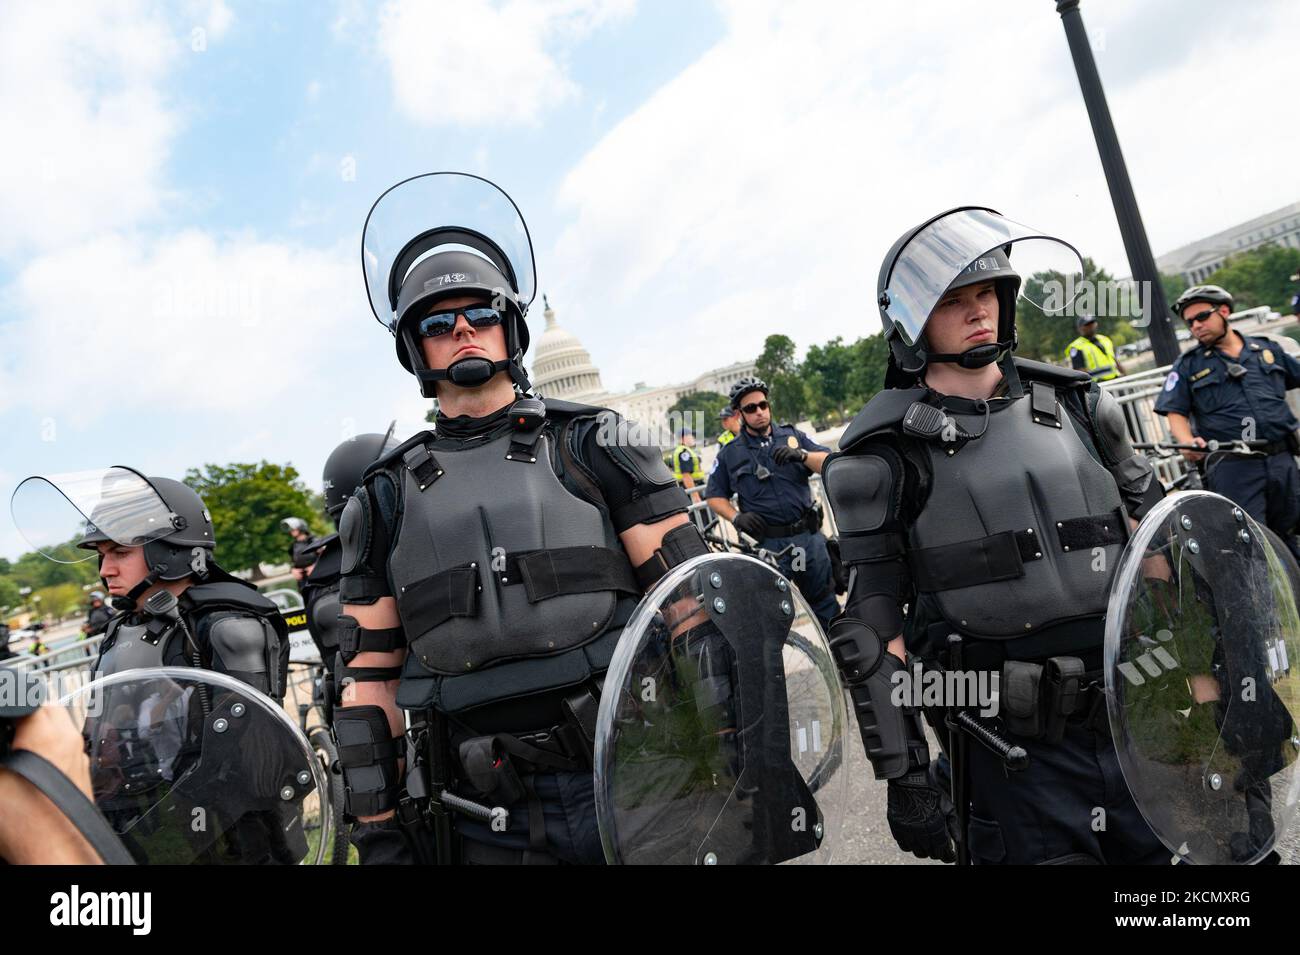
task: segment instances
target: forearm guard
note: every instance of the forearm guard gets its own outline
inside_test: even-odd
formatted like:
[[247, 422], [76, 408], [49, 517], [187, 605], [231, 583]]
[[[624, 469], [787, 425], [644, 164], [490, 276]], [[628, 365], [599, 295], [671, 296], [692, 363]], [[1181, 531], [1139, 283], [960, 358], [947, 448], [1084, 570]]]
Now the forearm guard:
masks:
[[841, 616], [832, 622], [829, 632], [830, 647], [837, 665], [847, 685], [867, 756], [872, 765], [877, 779], [895, 779], [926, 767], [929, 761], [928, 746], [919, 708], [905, 703], [911, 694], [903, 693], [894, 681], [894, 674], [906, 671], [904, 663], [886, 649], [886, 642], [874, 629], [857, 619]]
[[400, 787], [398, 760], [402, 753], [403, 736], [391, 737], [386, 711], [380, 706], [368, 705], [336, 708], [333, 732], [345, 785], [345, 812], [349, 818], [378, 815], [395, 807]]

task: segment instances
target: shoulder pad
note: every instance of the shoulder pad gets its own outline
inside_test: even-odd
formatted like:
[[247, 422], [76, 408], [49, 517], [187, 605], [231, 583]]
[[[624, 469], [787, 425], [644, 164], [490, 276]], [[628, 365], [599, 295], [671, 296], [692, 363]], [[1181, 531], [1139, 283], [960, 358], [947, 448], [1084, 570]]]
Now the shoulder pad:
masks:
[[542, 398], [548, 419], [555, 418], [560, 419], [591, 415], [595, 415], [601, 412], [611, 410], [602, 406], [589, 405], [550, 398]]
[[434, 433], [426, 430], [412, 436], [374, 461], [363, 473], [362, 481], [380, 471], [386, 470], [398, 460], [409, 450], [418, 445], [433, 441], [435, 437]]
[[204, 612], [219, 609], [239, 609], [259, 614], [272, 613], [278, 615], [280, 610], [271, 600], [260, 593], [252, 583], [224, 580], [194, 585], [186, 589], [183, 595], [196, 609]]
[[844, 449], [874, 433], [890, 429], [902, 421], [907, 411], [915, 401], [919, 400], [927, 394], [928, 389], [919, 387], [907, 389], [886, 389], [878, 392], [858, 414], [840, 438], [840, 449]]
[[1088, 373], [1015, 356], [1014, 365], [1022, 381], [1037, 381], [1063, 388], [1091, 385], [1092, 379]]

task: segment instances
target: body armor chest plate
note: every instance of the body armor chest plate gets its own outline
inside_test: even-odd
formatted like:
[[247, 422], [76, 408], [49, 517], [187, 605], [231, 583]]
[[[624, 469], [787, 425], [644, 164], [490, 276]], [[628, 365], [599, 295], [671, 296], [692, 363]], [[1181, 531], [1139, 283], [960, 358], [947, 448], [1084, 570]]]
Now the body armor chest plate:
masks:
[[164, 656], [171, 641], [180, 634], [180, 627], [151, 617], [147, 622], [128, 624], [122, 621], [110, 626], [109, 634], [104, 640], [112, 640], [111, 645], [103, 651], [95, 667], [94, 676], [101, 677], [132, 669], [151, 668], [164, 666]]
[[[925, 575], [917, 574], [917, 588], [933, 601], [950, 627], [969, 636], [1002, 639], [1018, 638], [1067, 619], [1105, 615], [1111, 579], [1127, 535], [1127, 520], [1115, 480], [1084, 445], [1064, 407], [1057, 401], [1055, 422], [1036, 423], [1031, 401], [1026, 396], [989, 416], [987, 432], [950, 455], [946, 444], [926, 444], [933, 478], [927, 502], [908, 534], [915, 565], [916, 550], [934, 548], [929, 558], [941, 567], [945, 562], [959, 578], [949, 584], [924, 586]], [[983, 415], [951, 415], [970, 433], [978, 433], [983, 424]], [[983, 573], [991, 579], [968, 586], [952, 586], [962, 575]]]
[[507, 433], [485, 443], [456, 450], [434, 449], [439, 475], [422, 489], [409, 465], [401, 470], [403, 510], [388, 568], [413, 658], [431, 673], [462, 674], [509, 659], [553, 656], [587, 643], [602, 634], [614, 615], [617, 594], [611, 590], [574, 593], [545, 593], [520, 574], [518, 560], [530, 552], [576, 547], [619, 548], [619, 542], [598, 508], [568, 492], [554, 471], [550, 454], [551, 433], [544, 433], [536, 446], [535, 461], [507, 459], [513, 435]]

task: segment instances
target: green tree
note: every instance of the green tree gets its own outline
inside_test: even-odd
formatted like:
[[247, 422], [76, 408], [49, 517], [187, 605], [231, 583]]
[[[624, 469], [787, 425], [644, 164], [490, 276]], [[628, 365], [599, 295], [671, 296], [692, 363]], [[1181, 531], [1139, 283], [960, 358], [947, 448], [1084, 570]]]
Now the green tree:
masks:
[[13, 608], [18, 606], [21, 601], [18, 584], [9, 575], [0, 575], [0, 608]]
[[1188, 283], [1181, 274], [1171, 276], [1161, 273], [1160, 279], [1164, 292], [1166, 304], [1171, 307], [1181, 293], [1188, 287]]
[[849, 403], [850, 383], [854, 370], [854, 355], [853, 346], [846, 346], [840, 336], [822, 345], [810, 346], [802, 366], [803, 376], [808, 386], [811, 414], [822, 422], [837, 423], [844, 420], [846, 408]]
[[78, 614], [84, 609], [86, 602], [85, 594], [80, 584], [65, 582], [42, 588], [33, 595], [41, 598], [39, 602], [41, 616], [52, 616], [56, 622], [61, 621], [67, 617]]
[[889, 348], [881, 333], [858, 339], [852, 346], [852, 367], [849, 378], [846, 404], [854, 415], [878, 392], [883, 389], [888, 364]]
[[[1018, 355], [1040, 361], [1062, 363], [1067, 346], [1078, 334], [1074, 316], [1084, 311], [1097, 318], [1100, 333], [1110, 337], [1117, 347], [1142, 336], [1132, 324], [1133, 319], [1130, 315], [1110, 313], [1122, 311], [1125, 304], [1134, 309], [1139, 301], [1131, 286], [1125, 288], [1090, 258], [1084, 258], [1084, 283], [1075, 288], [1079, 295], [1065, 315], [1055, 308], [1050, 313], [1034, 304], [1051, 302], [1053, 298], [1050, 282], [1058, 283], [1057, 289], [1068, 289], [1071, 284], [1059, 272], [1034, 273], [1023, 280], [1021, 300], [1017, 302], [1016, 315], [1019, 338]], [[1056, 299], [1063, 302], [1058, 292]]]
[[804, 418], [810, 407], [808, 384], [804, 379], [800, 365], [795, 357], [796, 347], [794, 341], [786, 335], [775, 334], [767, 337], [763, 350], [756, 363], [757, 376], [767, 382], [773, 420], [795, 422]]
[[1300, 249], [1292, 249], [1270, 243], [1259, 248], [1229, 257], [1221, 268], [1210, 275], [1204, 284], [1220, 285], [1234, 296], [1234, 309], [1238, 310], [1260, 306], [1269, 306], [1281, 312], [1288, 312], [1292, 296], [1296, 294], [1296, 287], [1289, 277], [1300, 270]]
[[720, 408], [728, 404], [727, 397], [718, 393], [709, 391], [698, 391], [681, 396], [668, 410], [669, 420], [676, 426], [684, 426], [692, 428], [696, 433], [697, 440], [702, 442], [713, 439], [721, 429], [717, 414]]
[[229, 570], [250, 569], [257, 577], [259, 562], [279, 564], [287, 560], [290, 539], [279, 523], [286, 517], [295, 516], [306, 519], [314, 533], [323, 534], [333, 530], [324, 517], [313, 505], [311, 495], [291, 465], [278, 465], [263, 461], [258, 464], [235, 463], [224, 466], [209, 464], [187, 471], [184, 481], [202, 497], [212, 516], [217, 543], [215, 555], [217, 562]]

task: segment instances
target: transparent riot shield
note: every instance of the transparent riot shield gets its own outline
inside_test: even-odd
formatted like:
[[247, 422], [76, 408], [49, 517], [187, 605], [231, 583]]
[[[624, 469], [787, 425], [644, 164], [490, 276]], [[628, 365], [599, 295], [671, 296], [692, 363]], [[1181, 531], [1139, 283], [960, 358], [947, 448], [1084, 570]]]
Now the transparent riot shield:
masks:
[[1300, 788], [1295, 762], [1300, 742], [1294, 716], [1300, 712], [1300, 673], [1296, 668], [1300, 629], [1297, 598], [1300, 570], [1284, 544], [1226, 498], [1207, 492], [1186, 492], [1165, 497], [1142, 522], [1125, 550], [1112, 589], [1107, 618], [1105, 664], [1109, 716], [1119, 761], [1135, 801], [1151, 827], [1172, 852], [1190, 863], [1243, 864], [1263, 860], [1294, 819]]
[[[87, 741], [94, 802], [139, 864], [188, 865], [323, 864], [326, 849], [332, 845], [330, 791], [323, 768], [304, 736], [280, 706], [254, 688], [225, 675], [198, 669], [171, 667], [129, 670], [90, 683], [60, 700], [71, 709]], [[306, 836], [304, 822], [312, 824], [311, 840]]]
[[522, 314], [535, 295], [536, 285], [533, 249], [524, 219], [511, 198], [495, 184], [474, 175], [455, 172], [437, 172], [411, 177], [386, 190], [370, 209], [363, 231], [363, 269], [371, 306], [377, 319], [392, 331], [396, 326], [397, 293], [414, 264], [437, 251], [455, 248], [466, 249], [488, 259], [513, 284]]
[[756, 864], [828, 861], [839, 835], [847, 797], [845, 701], [826, 639], [797, 589], [771, 567], [753, 558], [729, 554], [700, 556], [673, 570], [645, 597], [625, 629], [606, 677], [599, 711], [595, 752], [597, 812], [607, 862], [630, 864]]

